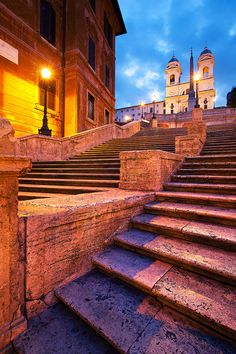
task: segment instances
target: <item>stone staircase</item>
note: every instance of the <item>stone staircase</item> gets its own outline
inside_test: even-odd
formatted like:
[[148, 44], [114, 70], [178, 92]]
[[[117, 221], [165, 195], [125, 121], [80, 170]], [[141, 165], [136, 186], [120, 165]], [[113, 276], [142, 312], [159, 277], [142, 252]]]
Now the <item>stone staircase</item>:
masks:
[[[163, 191], [156, 193], [156, 201], [145, 205], [144, 213], [131, 219], [130, 229], [116, 236], [113, 245], [93, 258], [95, 269], [56, 291], [57, 298], [109, 343], [120, 353], [139, 354], [180, 353], [235, 353], [236, 323], [236, 253], [236, 155], [233, 150], [228, 151], [229, 140], [236, 145], [236, 135], [234, 130], [227, 132], [227, 140], [225, 133], [213, 132], [209, 134], [201, 155], [197, 157], [186, 158], [179, 170], [173, 175], [170, 182], [165, 184]], [[221, 141], [225, 148], [218, 155], [216, 148]], [[213, 145], [212, 138], [217, 135], [217, 144]]]
[[62, 161], [54, 161], [34, 162], [32, 170], [25, 176], [19, 179], [19, 200], [60, 196], [68, 194], [76, 194], [97, 192], [106, 190], [110, 188], [117, 188], [119, 184], [120, 172], [119, 152], [124, 151], [135, 150], [158, 149], [173, 152], [175, 151], [175, 136], [187, 134], [185, 129], [160, 129], [147, 130], [146, 135], [143, 131], [127, 139], [115, 139], [107, 142], [68, 160]]

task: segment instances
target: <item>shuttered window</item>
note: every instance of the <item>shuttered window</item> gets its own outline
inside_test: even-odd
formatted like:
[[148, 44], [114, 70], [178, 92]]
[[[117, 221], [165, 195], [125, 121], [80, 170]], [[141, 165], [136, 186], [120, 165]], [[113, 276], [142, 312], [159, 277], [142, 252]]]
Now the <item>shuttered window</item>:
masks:
[[94, 96], [89, 93], [88, 94], [88, 117], [93, 120], [94, 120], [94, 119], [95, 114], [94, 116], [95, 111], [94, 108], [95, 100]]
[[89, 35], [88, 46], [88, 58], [89, 64], [95, 71], [95, 64], [96, 66], [95, 58], [96, 52], [95, 54], [96, 49], [95, 48], [95, 44], [92, 38]]

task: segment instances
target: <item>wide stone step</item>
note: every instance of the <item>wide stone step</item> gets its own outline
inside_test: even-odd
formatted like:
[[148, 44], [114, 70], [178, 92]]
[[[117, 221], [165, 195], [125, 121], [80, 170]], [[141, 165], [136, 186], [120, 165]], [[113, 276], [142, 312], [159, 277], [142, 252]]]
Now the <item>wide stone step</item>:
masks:
[[[232, 313], [232, 303], [235, 298], [235, 292], [234, 288], [192, 273], [174, 267], [169, 264], [135, 252], [116, 247], [112, 247], [94, 258], [94, 264], [107, 273], [119, 278], [157, 298], [157, 300], [164, 300], [165, 303], [181, 312], [201, 321], [203, 323], [233, 338], [236, 333], [236, 315]], [[127, 247], [132, 247], [137, 245], [137, 251], [141, 247], [140, 243], [141, 239], [137, 239], [127, 232], [115, 238], [118, 243]], [[164, 288], [168, 283], [170, 295], [168, 297], [168, 291]], [[216, 311], [218, 308], [225, 311], [220, 313]], [[225, 300], [224, 296], [227, 293], [230, 297]], [[212, 296], [212, 289], [218, 293]], [[207, 308], [203, 306], [204, 301], [209, 307]], [[236, 305], [234, 301], [233, 307], [236, 309]]]
[[158, 202], [162, 201], [166, 201], [182, 203], [186, 203], [205, 205], [210, 205], [220, 207], [232, 208], [236, 208], [236, 195], [227, 195], [204, 193], [179, 192], [163, 191], [164, 192], [160, 192], [156, 193], [156, 198]]
[[75, 156], [70, 158], [70, 161], [81, 163], [86, 162], [108, 162], [108, 161], [112, 162], [116, 162], [120, 159], [117, 157], [103, 157], [103, 156], [95, 158], [96, 157], [90, 157], [82, 158], [80, 154], [79, 156]]
[[[202, 175], [198, 174], [200, 175], [174, 175], [171, 177], [171, 181], [173, 182], [194, 183], [203, 183], [222, 184], [236, 184], [236, 176], [224, 176], [223, 174], [221, 175], [216, 176], [214, 175]], [[221, 172], [223, 171], [218, 171]]]
[[[20, 179], [20, 183], [19, 185], [20, 187], [24, 185], [30, 185], [30, 188], [37, 185], [60, 186], [79, 186], [77, 187], [84, 186], [89, 186], [91, 180], [87, 180], [89, 182], [83, 182], [86, 180], [75, 179], [66, 179], [54, 178], [50, 179], [46, 178], [31, 178], [27, 179]], [[93, 188], [97, 189], [98, 186], [102, 187], [113, 186], [113, 188], [119, 187], [118, 186], [119, 182], [106, 180], [98, 180], [97, 183], [92, 182], [91, 186], [95, 186]]]
[[232, 150], [234, 149], [229, 149], [225, 150], [221, 150], [223, 151], [217, 150], [212, 151], [210, 150], [202, 150], [201, 153], [202, 156], [211, 154], [212, 153], [214, 155], [224, 155], [225, 153], [229, 154], [232, 153], [230, 154], [234, 154], [236, 153], [236, 149]]
[[87, 163], [87, 164], [83, 162], [82, 164], [70, 161], [64, 161], [59, 163], [57, 162], [33, 162], [32, 166], [36, 168], [80, 168], [85, 169], [90, 168], [94, 169], [95, 168], [119, 168], [120, 166], [120, 162], [118, 159], [118, 161], [113, 163], [113, 162], [104, 163], [102, 162], [92, 162]]
[[[181, 168], [176, 172], [178, 176], [179, 175], [212, 175], [219, 175], [219, 169], [209, 168], [204, 169], [202, 168], [199, 172], [199, 169]], [[236, 176], [236, 168], [223, 168], [220, 170], [220, 174], [224, 176]]]
[[197, 163], [208, 162], [236, 162], [236, 154], [232, 155], [225, 154], [223, 155], [208, 155], [193, 157], [187, 157], [185, 160], [185, 162], [190, 163], [194, 163], [199, 162]]
[[61, 167], [33, 167], [31, 171], [32, 172], [39, 172], [50, 173], [54, 172], [60, 173], [64, 173], [68, 172], [73, 173], [83, 173], [106, 174], [119, 174], [120, 170], [119, 168], [109, 168], [111, 167], [103, 168], [105, 167], [99, 168], [95, 167], [91, 168], [87, 168], [79, 167], [75, 168]]
[[177, 237], [192, 242], [201, 243], [212, 246], [233, 251], [236, 251], [236, 229], [232, 227], [197, 221], [194, 221], [182, 218], [171, 217], [148, 214], [144, 214], [137, 216], [133, 217], [131, 221], [132, 226], [140, 230], [161, 234], [173, 237]]
[[63, 304], [59, 303], [44, 311], [44, 312], [29, 320], [27, 330], [14, 340], [14, 348], [16, 349], [16, 353], [21, 354], [90, 354], [118, 354], [118, 352], [86, 324]]
[[119, 180], [120, 175], [118, 174], [107, 174], [109, 173], [103, 174], [93, 173], [88, 174], [76, 173], [59, 173], [43, 172], [39, 173], [32, 170], [31, 172], [27, 173], [27, 175], [19, 179], [22, 180], [32, 178], [46, 178], [48, 179], [53, 178], [51, 179], [78, 180], [85, 179], [92, 180]]
[[86, 193], [86, 189], [89, 193], [93, 191], [90, 188], [90, 187], [94, 189], [93, 192], [100, 191], [101, 191], [100, 187], [103, 190], [107, 190], [107, 188], [116, 188], [118, 187], [118, 183], [111, 181], [97, 181], [91, 182], [93, 181], [80, 180], [80, 182], [76, 181], [75, 183], [79, 183], [73, 186], [70, 182], [68, 185], [53, 184], [51, 185], [45, 182], [45, 184], [44, 184], [39, 181], [41, 183], [34, 184], [21, 183], [19, 186], [19, 191], [25, 191], [29, 192], [32, 191], [43, 192], [56, 193], [77, 194]]
[[230, 168], [228, 169], [235, 168], [236, 168], [236, 162], [214, 162], [192, 163], [188, 163], [184, 162], [182, 165], [182, 168], [185, 169], [198, 169], [196, 170], [202, 169], [206, 169], [208, 168], [213, 169], [223, 169]]
[[[64, 194], [54, 193], [46, 193], [48, 192], [42, 193], [32, 192], [28, 192], [24, 191], [26, 192], [20, 192], [18, 193], [18, 197], [19, 201], [31, 200], [33, 199], [50, 198], [54, 198], [63, 197], [66, 195]], [[68, 197], [68, 194], [66, 194], [67, 195]], [[85, 193], [87, 193], [86, 191]]]
[[146, 212], [158, 215], [166, 215], [172, 217], [183, 218], [193, 220], [201, 220], [207, 222], [214, 222], [225, 225], [232, 226], [236, 226], [236, 213], [235, 209], [223, 208], [210, 206], [189, 204], [185, 203], [163, 202], [158, 203], [154, 202], [145, 205], [145, 210]]
[[98, 271], [93, 271], [78, 279], [72, 282], [63, 288], [56, 291], [56, 296], [68, 306], [73, 311], [117, 349], [121, 353], [135, 354], [140, 353], [150, 354], [163, 352], [174, 353], [178, 351], [188, 353], [208, 351], [206, 353], [217, 354], [232, 350], [232, 346], [212, 333], [208, 333], [205, 328], [200, 326], [194, 321], [188, 319], [184, 316], [167, 307], [163, 307], [151, 297], [146, 295], [138, 289], [132, 288]]
[[[190, 242], [182, 239], [165, 235], [159, 235], [152, 233], [133, 229], [124, 237], [130, 237], [134, 240], [134, 244], [129, 244], [120, 240], [119, 245], [122, 243], [122, 247], [126, 247], [147, 254], [152, 257], [160, 260], [195, 272], [227, 284], [236, 285], [236, 261], [235, 252], [224, 250], [208, 245]], [[143, 244], [139, 248], [135, 243], [135, 239], [137, 239]]]
[[171, 182], [167, 183], [164, 183], [163, 188], [164, 186], [164, 190], [174, 191], [193, 192], [209, 193], [226, 194], [231, 194], [235, 195], [236, 193], [236, 184], [211, 184], [207, 183], [203, 184], [197, 183], [178, 183]]

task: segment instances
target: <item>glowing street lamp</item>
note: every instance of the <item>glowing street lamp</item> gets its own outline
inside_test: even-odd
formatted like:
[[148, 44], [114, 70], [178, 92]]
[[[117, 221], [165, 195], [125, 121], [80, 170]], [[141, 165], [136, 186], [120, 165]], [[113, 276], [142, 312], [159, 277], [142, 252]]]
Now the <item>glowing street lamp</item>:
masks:
[[144, 102], [141, 102], [140, 104], [142, 108], [142, 114], [141, 118], [144, 118], [144, 104], [145, 106]]
[[200, 75], [197, 71], [194, 75], [194, 80], [196, 83], [196, 102], [194, 108], [200, 108], [199, 101], [198, 89], [199, 83]]
[[47, 68], [43, 68], [41, 71], [41, 77], [43, 81], [44, 91], [44, 112], [42, 125], [41, 129], [38, 130], [38, 133], [41, 135], [51, 136], [51, 132], [53, 131], [48, 128], [47, 109], [47, 95], [48, 85], [51, 75], [51, 71]]

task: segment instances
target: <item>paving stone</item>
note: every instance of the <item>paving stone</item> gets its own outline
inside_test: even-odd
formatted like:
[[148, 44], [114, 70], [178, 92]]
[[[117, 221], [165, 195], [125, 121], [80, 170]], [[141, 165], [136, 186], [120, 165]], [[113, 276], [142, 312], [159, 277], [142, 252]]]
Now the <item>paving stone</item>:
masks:
[[19, 354], [101, 354], [118, 354], [118, 352], [112, 347], [78, 317], [74, 313], [70, 311], [62, 304], [58, 304], [53, 307], [48, 309], [40, 315], [30, 320], [27, 331], [16, 339], [14, 343], [15, 348]]
[[129, 351], [129, 354], [170, 354], [174, 353], [189, 354], [203, 353], [214, 354], [231, 354], [235, 353], [235, 347], [213, 334], [203, 333], [197, 324], [180, 314], [166, 307], [164, 307], [147, 326], [144, 331], [138, 339], [133, 345]]

